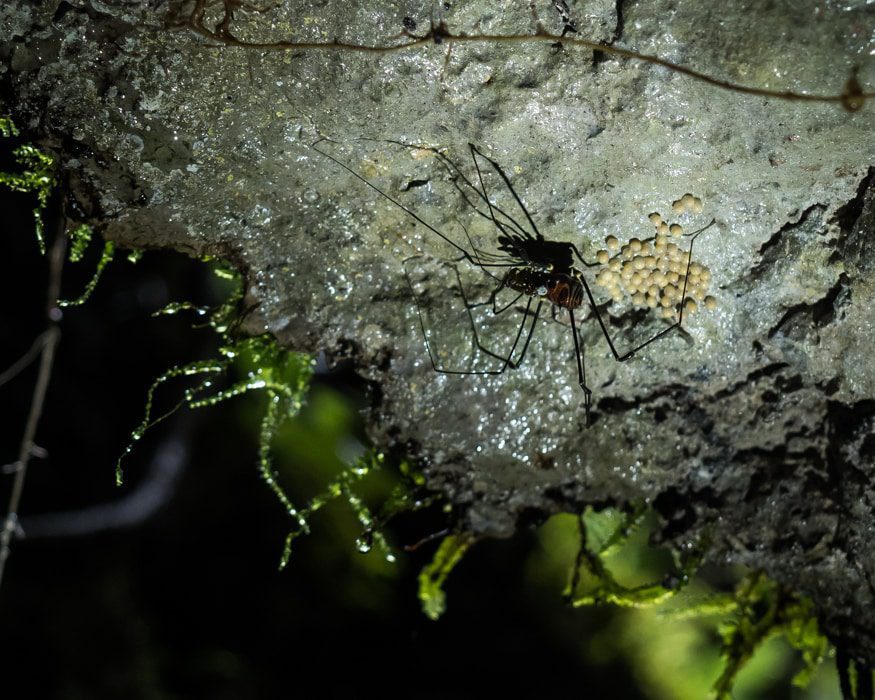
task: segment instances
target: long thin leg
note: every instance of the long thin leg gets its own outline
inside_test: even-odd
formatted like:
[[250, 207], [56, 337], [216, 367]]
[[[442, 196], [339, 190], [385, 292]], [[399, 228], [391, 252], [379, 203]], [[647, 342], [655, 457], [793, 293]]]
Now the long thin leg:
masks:
[[[677, 321], [659, 332], [652, 337], [622, 355], [618, 352], [605, 324], [588, 284], [581, 274], [581, 279], [586, 294], [601, 329], [617, 362], [623, 362], [631, 358], [639, 351], [667, 334], [673, 330], [681, 327], [686, 299], [686, 292], [689, 276], [689, 272], [692, 261], [693, 244], [700, 233], [706, 229], [693, 233], [690, 244], [689, 256], [680, 303], [680, 307]], [[704, 228], [710, 228], [710, 224]]]
[[485, 271], [485, 267], [510, 267], [510, 260], [498, 263], [492, 262], [479, 262], [472, 254], [439, 230], [420, 217], [411, 209], [372, 183], [347, 165], [324, 150], [317, 147], [321, 142], [330, 142], [328, 138], [321, 138], [309, 146], [314, 150], [335, 163], [371, 189], [398, 207], [417, 222], [442, 239], [457, 250], [462, 258]]
[[[476, 326], [471, 309], [479, 305], [470, 304], [467, 299], [458, 269], [455, 267], [455, 271], [459, 288], [470, 322], [474, 341], [477, 347], [484, 353], [507, 364], [511, 369], [516, 369], [518, 365], [512, 361], [512, 357], [520, 338], [525, 322], [525, 314], [518, 330], [516, 338], [507, 357], [497, 354], [484, 346], [480, 341]], [[491, 295], [493, 306], [493, 312], [495, 316], [506, 310], [520, 298], [522, 294], [517, 295], [513, 302], [500, 310], [496, 311], [494, 306], [495, 300], [495, 296], [500, 289], [504, 288], [506, 280], [506, 275], [500, 285]], [[531, 297], [528, 302], [531, 304]]]
[[435, 148], [425, 146], [410, 144], [390, 139], [382, 140], [366, 138], [362, 138], [362, 140], [391, 143], [411, 149], [426, 150], [432, 152], [445, 168], [459, 193], [466, 202], [478, 215], [495, 223], [499, 230], [504, 231], [504, 226], [509, 226], [515, 229], [516, 233], [526, 238], [531, 238], [531, 233], [527, 231], [509, 214], [493, 203], [491, 209], [507, 219], [499, 225], [490, 213], [481, 210], [473, 200], [470, 195], [459, 183], [460, 181], [476, 194], [476, 199], [481, 200], [486, 204], [490, 204], [487, 193], [481, 190], [466, 176], [455, 162]]
[[586, 267], [594, 267], [602, 265], [598, 261], [590, 262], [585, 260], [580, 252], [577, 248], [572, 242], [568, 244], [576, 256], [581, 263]]
[[[529, 297], [527, 306], [510, 350], [506, 356], [499, 355], [491, 351], [480, 343], [473, 317], [467, 304], [466, 307], [477, 347], [486, 354], [499, 360], [501, 364], [500, 368], [489, 370], [458, 370], [450, 369], [439, 366], [431, 348], [422, 313], [415, 290], [408, 272], [404, 268], [404, 274], [416, 307], [420, 328], [433, 369], [438, 373], [460, 375], [498, 375], [504, 373], [509, 367], [515, 369], [517, 364], [512, 361], [512, 357], [518, 345], [523, 333], [533, 298]], [[531, 327], [526, 340], [527, 347], [532, 331]], [[521, 355], [521, 358], [525, 353], [525, 346]], [[462, 288], [462, 295], [464, 300], [464, 292]]]
[[[538, 304], [535, 311], [533, 320], [520, 355], [514, 363], [514, 368], [519, 368], [524, 360], [531, 339], [541, 311], [543, 304], [543, 299], [539, 298]], [[528, 315], [529, 306], [533, 297], [529, 297], [529, 303], [524, 313], [524, 317]]]
[[[481, 216], [492, 221], [502, 233], [506, 233], [505, 227], [513, 228], [515, 233], [525, 238], [532, 238], [532, 234], [507, 212], [489, 199], [488, 193], [479, 172], [479, 167], [472, 151], [472, 155], [481, 187], [479, 188], [471, 181], [451, 159], [434, 149], [428, 149], [433, 151], [444, 165], [462, 197], [473, 210]], [[476, 198], [486, 204], [489, 212], [483, 212], [459, 184], [459, 179], [476, 194]], [[504, 179], [508, 188], [516, 200], [521, 203], [513, 188], [506, 177]], [[496, 212], [506, 219], [499, 222], [496, 216]]]
[[[505, 226], [513, 229], [514, 233], [525, 238], [532, 238], [531, 233], [525, 230], [519, 222], [503, 209], [490, 200], [481, 179], [482, 190], [472, 183], [461, 171], [458, 166], [445, 156], [439, 154], [451, 176], [458, 191], [469, 206], [482, 217], [491, 221], [501, 232], [506, 233]], [[487, 206], [489, 211], [484, 211], [474, 202], [459, 184], [458, 179], [476, 193], [477, 199], [482, 200]], [[497, 221], [496, 212], [503, 218], [501, 222]]]
[[[481, 269], [484, 272], [498, 282], [500, 278], [491, 273], [484, 264], [480, 257], [484, 254], [474, 244], [466, 227], [460, 224], [471, 247], [472, 252], [477, 264]], [[506, 266], [511, 266], [512, 264], [509, 260]], [[502, 287], [504, 283], [502, 279]]]
[[496, 306], [497, 300], [497, 294], [500, 288], [491, 295], [493, 315], [500, 315], [516, 304], [523, 295], [522, 291], [509, 302], [500, 308]]
[[563, 307], [561, 307], [551, 304], [551, 319], [553, 322], [566, 328], [570, 328], [569, 324], [562, 321], [559, 317]]
[[[503, 313], [513, 306], [523, 296], [522, 292], [518, 293], [509, 303], [500, 308], [496, 306], [497, 300], [497, 295], [506, 287], [507, 273], [500, 281], [499, 286], [494, 289], [491, 293], [488, 300], [485, 302], [473, 304], [466, 301], [466, 306], [470, 309], [486, 305], [491, 305], [492, 309], [494, 315], [499, 315]], [[461, 289], [461, 280], [459, 277], [459, 284]]]
[[[574, 244], [569, 243], [569, 245], [581, 263], [587, 267], [593, 267], [602, 265], [598, 262], [588, 262], [584, 259], [579, 251]], [[690, 237], [694, 238], [715, 224], [717, 219], [713, 219], [705, 226], [693, 232], [683, 234], [683, 237]], [[641, 239], [641, 243], [655, 241], [656, 235]], [[613, 260], [623, 255], [619, 252], [609, 258]]]
[[[467, 309], [478, 348], [483, 352], [502, 361], [506, 361], [509, 367], [513, 369], [519, 368], [525, 356], [543, 305], [543, 299], [539, 298], [539, 302], [534, 313], [534, 317], [531, 324], [523, 347], [517, 360], [512, 360], [513, 353], [517, 345], [534, 297], [529, 296], [526, 308], [523, 312], [523, 319], [512, 348], [507, 358], [498, 355], [481, 344], [477, 336], [476, 325], [470, 310], [476, 306], [468, 303], [457, 271], [457, 275], [460, 289]], [[506, 286], [506, 276], [500, 285], [491, 295], [491, 299], [494, 315], [502, 314], [516, 304], [524, 293], [519, 293], [507, 304], [500, 308], [496, 307], [496, 294]]]
[[[503, 181], [527, 219], [537, 239], [544, 239], [527, 209], [513, 187], [508, 176], [498, 164], [488, 156], [484, 154], [473, 144], [469, 142], [469, 147], [474, 161], [480, 183], [484, 193], [487, 194], [483, 180], [482, 173], [477, 160], [478, 155], [488, 162]], [[494, 207], [486, 196], [486, 203], [494, 222], [500, 227], [494, 216]]]
[[592, 392], [588, 387], [586, 383], [585, 362], [584, 351], [581, 350], [573, 309], [569, 309], [570, 319], [578, 372], [579, 385], [584, 393], [584, 403], [587, 427], [591, 426], [591, 414]]

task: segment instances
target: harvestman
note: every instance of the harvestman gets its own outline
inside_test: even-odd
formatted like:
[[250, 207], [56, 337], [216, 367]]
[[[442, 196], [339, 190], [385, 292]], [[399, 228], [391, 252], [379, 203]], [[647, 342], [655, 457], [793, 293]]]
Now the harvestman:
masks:
[[[573, 243], [545, 240], [504, 170], [492, 159], [469, 142], [469, 148], [476, 171], [479, 187], [468, 179], [455, 163], [435, 149], [388, 141], [412, 150], [428, 151], [434, 154], [449, 174], [455, 187], [473, 210], [491, 222], [497, 230], [498, 254], [477, 248], [465, 229], [470, 250], [463, 247], [423, 219], [411, 209], [358, 173], [345, 163], [317, 147], [328, 139], [323, 138], [312, 144], [312, 148], [351, 174], [457, 250], [461, 259], [479, 268], [499, 283], [488, 298], [495, 315], [500, 314], [513, 307], [523, 296], [527, 297], [525, 309], [510, 350], [506, 355], [500, 355], [481, 345], [471, 310], [472, 305], [465, 301], [476, 345], [484, 353], [500, 361], [499, 368], [484, 370], [459, 370], [440, 367], [432, 353], [418, 301], [408, 275], [407, 280], [413, 294], [426, 347], [434, 370], [439, 373], [463, 375], [498, 375], [521, 366], [545, 301], [556, 307], [568, 310], [578, 373], [578, 383], [583, 392], [587, 426], [590, 422], [592, 392], [586, 383], [585, 364], [574, 313], [583, 303], [585, 295], [616, 361], [623, 362], [631, 358], [640, 350], [682, 326], [693, 244], [698, 235], [715, 223], [713, 219], [706, 227], [685, 235], [690, 241], [682, 292], [677, 305], [677, 320], [634, 348], [621, 355], [617, 350], [582, 271], [575, 267], [575, 259], [586, 268], [601, 266], [600, 262], [587, 262]], [[522, 223], [491, 201], [484, 180], [484, 170], [498, 176], [522, 213]], [[497, 307], [497, 294], [506, 288], [519, 293], [509, 303]], [[504, 275], [498, 277], [490, 269], [505, 269]], [[516, 360], [514, 355], [524, 335], [525, 339]], [[458, 280], [464, 300], [464, 289]]]

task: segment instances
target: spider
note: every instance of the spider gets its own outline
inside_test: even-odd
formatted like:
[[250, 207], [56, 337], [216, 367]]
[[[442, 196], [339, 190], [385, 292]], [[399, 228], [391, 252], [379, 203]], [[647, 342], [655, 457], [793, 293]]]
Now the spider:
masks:
[[[704, 297], [711, 271], [692, 260], [693, 243], [700, 234], [713, 225], [715, 221], [687, 235], [679, 224], [668, 225], [657, 212], [648, 217], [658, 230], [654, 236], [641, 240], [634, 238], [613, 256], [606, 250], [599, 250], [596, 262], [587, 262], [573, 242], [546, 240], [502, 167], [474, 144], [467, 144], [477, 177], [469, 179], [453, 161], [436, 149], [393, 141], [384, 142], [433, 155], [445, 169], [455, 187], [472, 210], [492, 224], [497, 239], [496, 253], [476, 246], [464, 226], [466, 247], [423, 219], [415, 211], [318, 145], [329, 139], [320, 139], [311, 147], [355, 177], [459, 252], [458, 260], [477, 267], [497, 282], [487, 301], [495, 315], [503, 314], [525, 297], [525, 307], [509, 351], [499, 354], [481, 344], [471, 310], [475, 306], [466, 300], [458, 270], [456, 274], [478, 350], [499, 361], [494, 369], [455, 369], [440, 366], [431, 347], [421, 309], [408, 273], [404, 273], [417, 307], [420, 328], [433, 369], [439, 373], [455, 375], [496, 375], [521, 367], [545, 303], [550, 305], [555, 320], [557, 310], [567, 310], [575, 355], [579, 387], [583, 391], [586, 426], [591, 425], [592, 391], [586, 382], [586, 370], [575, 312], [588, 303], [616, 361], [625, 362], [644, 348], [682, 326], [685, 310], [689, 313], [697, 308], [696, 300], [687, 296], [688, 288], [711, 309], [715, 304], [713, 297]], [[618, 351], [582, 269], [602, 267], [597, 282], [619, 300], [629, 293], [637, 306], [662, 306], [663, 317], [675, 317], [673, 322], [624, 354]], [[486, 183], [489, 178], [497, 178], [498, 185], [510, 195], [510, 207], [496, 204]], [[675, 214], [690, 209], [701, 212], [701, 201], [688, 194], [672, 204]], [[669, 240], [670, 235], [690, 239], [689, 250], [683, 251]], [[509, 302], [499, 306], [497, 296], [506, 288], [517, 294]], [[616, 250], [620, 242], [611, 235], [606, 240], [607, 247]], [[409, 181], [406, 190], [427, 184], [425, 180]], [[511, 207], [519, 211], [513, 215], [508, 211]]]

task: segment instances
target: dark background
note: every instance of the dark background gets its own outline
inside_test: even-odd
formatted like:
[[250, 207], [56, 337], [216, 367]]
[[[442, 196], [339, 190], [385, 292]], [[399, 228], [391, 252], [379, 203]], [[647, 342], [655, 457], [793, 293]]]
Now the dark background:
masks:
[[[273, 698], [305, 693], [424, 697], [472, 697], [511, 691], [514, 696], [668, 698], [632, 665], [634, 641], [654, 631], [634, 628], [642, 619], [609, 609], [571, 610], [560, 596], [573, 551], [566, 545], [560, 558], [545, 533], [525, 530], [512, 540], [479, 542], [452, 574], [447, 585], [449, 612], [437, 623], [422, 615], [416, 596], [416, 576], [437, 547], [431, 543], [387, 566], [378, 553], [359, 554], [353, 541], [361, 531], [347, 505], [335, 503], [314, 517], [312, 535], [297, 540], [290, 566], [281, 573], [276, 569], [290, 520], [258, 474], [256, 434], [263, 398], [252, 396], [170, 418], [143, 439], [126, 464], [127, 485], [115, 487], [114, 464], [142, 415], [147, 386], [168, 367], [216, 355], [217, 339], [210, 328], [193, 329], [191, 315], [150, 316], [169, 301], [218, 302], [226, 291], [205, 264], [171, 252], [149, 252], [135, 265], [118, 253], [88, 303], [65, 310], [59, 349], [36, 441], [49, 456], [31, 461], [20, 514], [27, 537], [14, 543], [0, 595], [0, 694], [7, 698]], [[315, 382], [310, 406], [285, 433], [277, 449], [277, 469], [290, 496], [299, 504], [324, 487], [340, 463], [331, 450], [322, 455], [307, 439], [340, 449], [361, 435], [353, 405], [364, 400], [354, 382], [331, 375]], [[4, 217], [0, 370], [24, 353], [43, 327], [47, 264], [34, 243], [31, 197], [0, 190]], [[36, 374], [36, 364], [0, 389], [3, 417], [0, 464], [15, 461]], [[69, 537], [97, 504], [134, 503], [156, 483], [165, 485], [153, 514], [137, 523]], [[779, 698], [802, 697], [787, 681], [798, 665], [774, 653], [746, 697]], [[439, 508], [392, 521], [387, 534], [396, 545], [413, 542], [446, 524]], [[62, 297], [75, 298], [89, 278], [100, 251], [97, 243], [82, 264], [65, 266]], [[189, 457], [162, 479], [155, 477], [156, 455], [172, 439], [187, 447]], [[714, 629], [707, 661], [670, 655], [682, 672], [714, 680]], [[170, 406], [183, 384], [162, 388], [158, 406]], [[4, 511], [13, 477], [0, 476], [0, 510]], [[666, 635], [663, 647], [677, 642]]]

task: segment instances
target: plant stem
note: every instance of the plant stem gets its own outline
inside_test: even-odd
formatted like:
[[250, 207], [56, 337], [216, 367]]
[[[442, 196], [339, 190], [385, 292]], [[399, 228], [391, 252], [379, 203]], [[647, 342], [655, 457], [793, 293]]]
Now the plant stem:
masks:
[[60, 292], [61, 276], [66, 246], [65, 221], [63, 205], [59, 203], [59, 211], [56, 234], [48, 256], [49, 268], [46, 307], [46, 329], [42, 335], [39, 368], [29, 413], [20, 445], [18, 458], [15, 464], [15, 475], [5, 518], [0, 531], [0, 585], [2, 585], [6, 562], [11, 553], [10, 544], [18, 529], [18, 511], [22, 496], [29, 460], [34, 450], [34, 440], [39, 421], [42, 414], [57, 345], [60, 338], [60, 330], [58, 324], [62, 315], [57, 303]]

